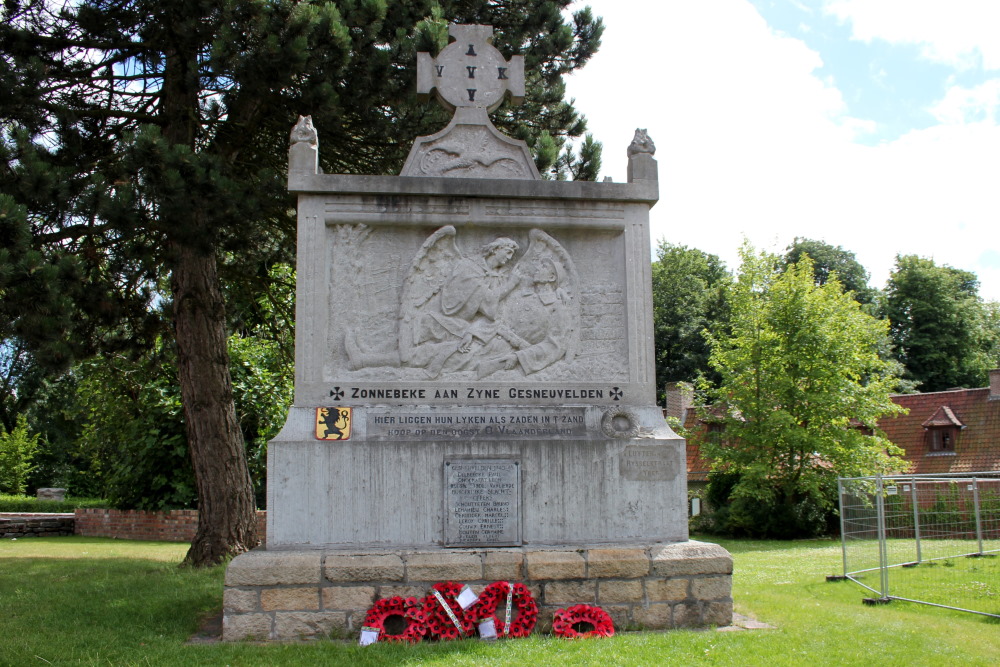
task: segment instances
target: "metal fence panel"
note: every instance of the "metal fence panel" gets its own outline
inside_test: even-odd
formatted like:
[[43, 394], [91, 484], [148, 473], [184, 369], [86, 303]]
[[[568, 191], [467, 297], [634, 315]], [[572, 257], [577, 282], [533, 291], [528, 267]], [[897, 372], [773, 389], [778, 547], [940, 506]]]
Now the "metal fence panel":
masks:
[[878, 600], [906, 600], [1000, 617], [1000, 471], [954, 475], [879, 476], [867, 478], [843, 478], [839, 480], [840, 509], [844, 575], [874, 593]]

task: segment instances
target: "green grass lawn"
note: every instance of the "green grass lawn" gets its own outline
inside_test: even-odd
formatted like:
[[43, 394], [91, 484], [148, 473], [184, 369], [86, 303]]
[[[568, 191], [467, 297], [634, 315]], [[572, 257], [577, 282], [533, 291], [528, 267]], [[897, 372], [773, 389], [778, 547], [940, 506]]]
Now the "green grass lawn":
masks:
[[1000, 625], [984, 617], [907, 603], [868, 607], [860, 602], [867, 592], [851, 582], [826, 583], [825, 575], [841, 573], [839, 541], [719, 541], [735, 556], [734, 595], [736, 611], [773, 625], [776, 629], [738, 632], [676, 631], [657, 633], [623, 633], [611, 639], [570, 642], [546, 637], [489, 644], [473, 640], [411, 646], [378, 645], [362, 648], [352, 642], [318, 641], [274, 645], [238, 644], [187, 644], [203, 618], [221, 609], [223, 568], [197, 571], [177, 567], [188, 545], [70, 537], [0, 541], [0, 665], [353, 665], [484, 665], [488, 664], [625, 665], [706, 664], [731, 665], [1000, 665]]

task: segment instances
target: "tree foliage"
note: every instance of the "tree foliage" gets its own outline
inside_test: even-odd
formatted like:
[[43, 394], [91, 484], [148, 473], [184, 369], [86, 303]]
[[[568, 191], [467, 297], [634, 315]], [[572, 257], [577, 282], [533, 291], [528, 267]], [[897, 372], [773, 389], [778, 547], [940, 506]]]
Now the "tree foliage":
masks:
[[[271, 264], [290, 259], [294, 226], [283, 178], [288, 133], [298, 113], [311, 113], [322, 138], [322, 163], [327, 172], [383, 174], [398, 172], [414, 136], [438, 131], [447, 120], [439, 109], [413, 103], [415, 52], [444, 47], [447, 20], [496, 25], [500, 51], [525, 55], [529, 103], [500, 113], [496, 124], [535, 146], [544, 133], [560, 142], [583, 134], [586, 122], [564, 98], [563, 76], [586, 63], [598, 46], [603, 25], [584, 9], [566, 20], [561, 12], [570, 0], [313, 2], [288, 0], [154, 2], [98, 0], [54, 4], [43, 0], [8, 0], [0, 26], [0, 270], [0, 344], [24, 344], [40, 365], [59, 370], [95, 350], [148, 349], [158, 337], [169, 336], [175, 342], [179, 388], [201, 512], [199, 528], [186, 561], [208, 565], [257, 544], [253, 497], [229, 371], [226, 297], [248, 304]], [[152, 307], [163, 298], [168, 308]]]
[[20, 415], [13, 429], [8, 430], [0, 426], [0, 492], [12, 494], [23, 494], [27, 486], [27, 479], [33, 468], [33, 461], [38, 445], [38, 436], [30, 432], [25, 415]]
[[948, 266], [938, 266], [930, 259], [910, 255], [897, 257], [895, 268], [888, 281], [881, 312], [891, 323], [890, 332], [896, 356], [906, 369], [906, 377], [918, 383], [920, 391], [939, 391], [951, 388], [984, 386], [988, 381], [988, 371], [997, 365], [996, 332], [990, 324], [991, 312], [978, 297], [978, 280], [975, 274]]
[[667, 381], [692, 381], [703, 375], [715, 376], [708, 363], [709, 349], [705, 333], [722, 334], [728, 317], [728, 290], [731, 278], [722, 261], [716, 256], [699, 250], [661, 241], [657, 249], [657, 257], [652, 266], [652, 288], [657, 387], [660, 392]]
[[863, 304], [873, 303], [877, 295], [877, 291], [869, 286], [870, 274], [856, 259], [855, 254], [839, 246], [834, 246], [822, 241], [796, 237], [787, 248], [782, 260], [782, 265], [786, 267], [799, 262], [804, 255], [808, 255], [813, 264], [814, 277], [817, 285], [825, 285], [834, 274], [843, 287], [844, 291], [853, 293], [855, 300]]
[[[781, 271], [780, 259], [745, 246], [741, 250], [742, 263], [731, 297], [730, 335], [712, 335], [710, 363], [722, 379], [709, 392], [725, 431], [721, 440], [704, 439], [703, 450], [713, 462], [715, 494], [725, 486], [729, 531], [781, 535], [814, 532], [824, 525], [819, 519], [831, 508], [837, 476], [857, 476], [898, 469], [900, 461], [887, 455], [901, 451], [877, 431], [877, 419], [900, 410], [889, 398], [896, 381], [878, 352], [888, 324], [865, 313], [835, 277], [817, 286], [812, 263], [807, 257]], [[762, 507], [774, 519], [760, 524]]]

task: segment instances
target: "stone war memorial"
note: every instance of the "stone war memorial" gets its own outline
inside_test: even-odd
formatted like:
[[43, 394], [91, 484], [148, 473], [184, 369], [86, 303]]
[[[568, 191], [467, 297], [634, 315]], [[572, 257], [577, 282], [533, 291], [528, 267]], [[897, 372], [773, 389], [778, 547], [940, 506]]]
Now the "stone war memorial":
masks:
[[659, 197], [652, 143], [641, 129], [629, 149], [628, 183], [542, 181], [525, 144], [499, 133], [487, 114], [508, 99], [515, 104], [524, 94], [523, 57], [507, 58], [491, 45], [491, 26], [451, 25], [452, 42], [436, 57], [419, 53], [417, 90], [455, 112], [449, 125], [434, 135], [416, 138], [400, 177], [320, 174], [320, 139], [306, 117], [291, 132], [288, 185], [298, 197], [298, 220], [295, 397], [284, 428], [268, 446], [267, 545], [239, 556], [227, 567], [224, 603], [224, 640], [356, 636], [372, 603], [391, 596], [422, 597], [435, 582], [458, 581], [478, 592], [494, 581], [524, 582], [540, 607], [538, 631], [548, 630], [554, 610], [580, 603], [602, 606], [619, 630], [728, 625], [732, 619], [731, 558], [722, 547], [688, 540], [685, 443], [668, 428], [655, 401], [648, 211]]

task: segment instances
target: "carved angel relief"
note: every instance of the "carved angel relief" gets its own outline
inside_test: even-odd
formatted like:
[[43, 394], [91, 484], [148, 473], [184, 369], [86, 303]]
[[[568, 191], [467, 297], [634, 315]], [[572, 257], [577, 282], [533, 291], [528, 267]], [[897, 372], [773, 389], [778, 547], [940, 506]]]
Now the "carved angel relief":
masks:
[[528, 249], [515, 261], [519, 246], [513, 239], [500, 237], [484, 245], [475, 256], [465, 256], [455, 244], [456, 230], [451, 225], [440, 228], [425, 241], [413, 259], [403, 285], [399, 321], [398, 350], [389, 353], [365, 351], [356, 331], [348, 331], [344, 340], [350, 369], [383, 366], [421, 368], [429, 378], [465, 371], [472, 371], [481, 380], [501, 371], [518, 371], [528, 376], [563, 360], [571, 362], [576, 356], [580, 332], [579, 280], [571, 258], [557, 240], [538, 229], [530, 230]]

